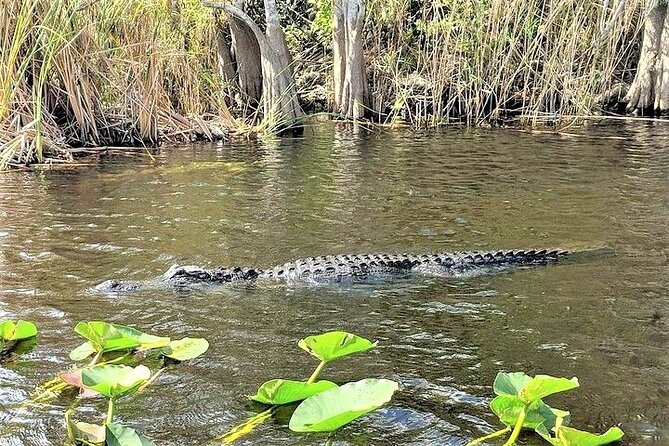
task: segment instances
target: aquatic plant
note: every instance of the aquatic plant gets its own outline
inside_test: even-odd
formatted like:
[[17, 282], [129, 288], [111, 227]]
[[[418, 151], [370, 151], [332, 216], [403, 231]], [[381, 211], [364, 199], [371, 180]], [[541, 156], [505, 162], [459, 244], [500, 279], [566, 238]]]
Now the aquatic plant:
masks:
[[206, 352], [209, 347], [207, 340], [203, 338], [185, 338], [177, 340], [172, 340], [168, 337], [161, 337], [148, 334], [128, 326], [100, 321], [79, 322], [75, 327], [75, 332], [87, 340], [71, 351], [70, 358], [78, 362], [94, 356], [88, 364], [61, 373], [54, 379], [39, 386], [37, 393], [32, 399], [33, 402], [41, 403], [49, 401], [57, 396], [68, 387], [72, 386], [80, 388], [82, 393], [86, 394], [87, 390], [82, 381], [82, 373], [84, 369], [98, 365], [111, 364], [136, 365], [147, 359], [157, 359], [160, 363], [159, 369], [151, 378], [155, 379], [169, 366], [177, 363], [196, 358]]
[[[142, 391], [153, 382], [169, 365], [198, 357], [207, 351], [209, 345], [205, 338], [185, 338], [177, 340], [151, 335], [127, 326], [100, 321], [92, 321], [78, 323], [74, 331], [87, 340], [71, 352], [70, 357], [74, 360], [84, 360], [94, 354], [92, 361], [86, 366], [61, 374], [60, 377], [65, 384], [80, 388], [83, 396], [102, 395], [108, 399], [108, 408], [104, 423], [100, 425], [71, 421], [69, 410], [65, 415], [69, 439], [75, 443], [115, 446], [149, 446], [155, 443], [130, 428], [113, 422], [117, 400], [123, 396]], [[148, 367], [142, 364], [131, 367], [125, 364], [116, 363], [139, 361], [146, 358], [157, 359], [161, 362], [158, 370], [152, 373]], [[119, 356], [104, 362], [99, 362], [105, 353], [121, 352]], [[144, 354], [140, 358], [132, 354], [140, 351]]]
[[538, 375], [531, 377], [522, 372], [507, 373], [499, 372], [493, 384], [493, 390], [497, 396], [490, 403], [491, 410], [495, 413], [506, 428], [469, 442], [466, 446], [473, 446], [494, 438], [505, 435], [510, 432], [510, 436], [503, 446], [511, 446], [515, 443], [522, 429], [532, 429], [545, 439], [555, 446], [597, 446], [607, 444], [619, 440], [623, 435], [623, 431], [616, 427], [611, 428], [604, 435], [597, 435], [566, 427], [570, 420], [570, 412], [553, 408], [543, 402], [543, 398], [558, 393], [574, 389], [580, 386], [577, 378], [558, 378], [547, 375]]
[[97, 444], [127, 446], [138, 445], [153, 445], [153, 443], [130, 428], [113, 423], [117, 399], [121, 397], [135, 392], [151, 380], [151, 372], [147, 366], [140, 365], [135, 368], [122, 365], [99, 365], [93, 367], [89, 367], [82, 370], [82, 381], [83, 385], [106, 397], [108, 401], [108, 411], [103, 425], [97, 425], [71, 421], [68, 412], [65, 417], [68, 428], [68, 436], [74, 443], [81, 442]]
[[15, 323], [11, 320], [7, 320], [0, 322], [0, 357], [6, 354], [17, 345], [18, 342], [33, 338], [37, 335], [38, 331], [35, 325], [31, 322], [20, 320]]
[[298, 346], [319, 360], [319, 364], [306, 381], [301, 381], [282, 379], [273, 379], [263, 383], [250, 399], [273, 407], [251, 418], [220, 437], [225, 444], [230, 444], [249, 432], [269, 417], [276, 406], [302, 401], [293, 414], [289, 423], [289, 428], [297, 432], [331, 432], [372, 411], [389, 401], [398, 387], [397, 383], [384, 379], [366, 379], [341, 386], [326, 380], [317, 380], [326, 365], [339, 359], [374, 348], [377, 344], [357, 335], [342, 331], [332, 331], [304, 338], [298, 342]]

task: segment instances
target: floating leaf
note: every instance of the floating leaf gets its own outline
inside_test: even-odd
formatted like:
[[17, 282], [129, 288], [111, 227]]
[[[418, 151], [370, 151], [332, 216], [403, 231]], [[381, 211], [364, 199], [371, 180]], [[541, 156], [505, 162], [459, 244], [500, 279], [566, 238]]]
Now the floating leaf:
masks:
[[31, 338], [37, 335], [38, 331], [35, 325], [31, 322], [19, 320], [17, 323], [8, 320], [0, 323], [0, 338], [6, 341], [17, 341]]
[[537, 429], [537, 433], [554, 446], [600, 446], [612, 443], [618, 441], [623, 437], [624, 433], [620, 428], [616, 427], [610, 428], [606, 433], [599, 435], [583, 431], [568, 427], [558, 427], [558, 433], [556, 437], [551, 436], [546, 429]]
[[105, 352], [121, 350], [128, 350], [138, 348], [149, 349], [162, 347], [168, 345], [171, 340], [167, 337], [160, 337], [147, 334], [133, 328], [122, 325], [108, 323], [101, 321], [92, 321], [90, 322], [81, 322], [76, 325], [74, 331], [89, 341], [87, 341], [73, 350], [70, 354], [70, 358], [76, 361], [84, 359], [96, 352]]
[[520, 397], [527, 405], [546, 396], [579, 387], [578, 379], [574, 377], [570, 379], [564, 378], [558, 378], [546, 375], [537, 375], [533, 378], [521, 372], [507, 373], [499, 372], [493, 384], [494, 392], [498, 395], [512, 395]]
[[156, 446], [155, 443], [148, 439], [131, 428], [120, 425], [120, 424], [111, 423], [106, 425], [106, 439], [105, 446]]
[[525, 387], [522, 391], [520, 397], [526, 402], [530, 402], [557, 393], [574, 389], [579, 387], [578, 379], [574, 377], [570, 379], [564, 378], [558, 378], [546, 375], [536, 375]]
[[519, 396], [523, 388], [531, 381], [531, 377], [522, 372], [517, 372], [509, 373], [499, 372], [496, 377], [493, 384], [493, 389], [496, 395], [510, 395]]
[[82, 372], [82, 381], [84, 385], [110, 398], [115, 398], [134, 391], [148, 380], [151, 376], [151, 372], [146, 366], [142, 365], [133, 368], [128, 366], [120, 365], [102, 365], [83, 369]]
[[161, 349], [161, 354], [178, 361], [186, 361], [198, 357], [207, 351], [209, 347], [209, 344], [207, 340], [203, 338], [189, 338], [187, 337], [182, 339], [169, 342], [169, 344]]
[[328, 432], [333, 431], [387, 403], [398, 388], [398, 383], [385, 379], [365, 379], [360, 381], [346, 384], [340, 387], [333, 388], [317, 394], [303, 401], [294, 412], [289, 424], [291, 430], [299, 432]]
[[299, 347], [308, 352], [322, 361], [330, 361], [356, 353], [369, 350], [377, 345], [366, 339], [353, 334], [341, 331], [334, 331], [308, 337], [299, 341]]
[[523, 428], [536, 429], [543, 424], [548, 430], [555, 426], [557, 418], [563, 419], [563, 423], [568, 423], [569, 417], [569, 412], [552, 408], [539, 399], [528, 406], [524, 403], [520, 397], [512, 395], [501, 395], [493, 399], [490, 404], [490, 408], [498, 417], [502, 423], [509, 427], [514, 427], [521, 411], [525, 407], [525, 419], [523, 424]]
[[63, 382], [67, 384], [80, 389], [79, 397], [84, 398], [88, 398], [92, 397], [99, 396], [99, 393], [92, 389], [85, 387], [82, 381], [82, 369], [75, 369], [70, 371], [65, 372], [61, 372], [58, 376]]
[[271, 405], [280, 405], [303, 400], [311, 396], [337, 386], [335, 383], [323, 380], [312, 383], [279, 379], [273, 379], [262, 384], [255, 395], [248, 397], [252, 400]]

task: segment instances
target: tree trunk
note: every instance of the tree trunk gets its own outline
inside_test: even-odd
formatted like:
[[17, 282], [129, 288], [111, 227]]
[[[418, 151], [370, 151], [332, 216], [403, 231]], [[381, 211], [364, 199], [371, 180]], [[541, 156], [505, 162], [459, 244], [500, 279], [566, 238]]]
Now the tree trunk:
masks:
[[228, 42], [228, 27], [220, 19], [217, 14], [216, 18], [217, 38], [217, 50], [219, 70], [219, 74], [224, 81], [229, 84], [235, 82], [235, 68], [234, 63]]
[[363, 32], [365, 9], [364, 0], [333, 0], [333, 31], [335, 110], [344, 116], [355, 120], [364, 117], [368, 109], [368, 83], [365, 69], [362, 30]]
[[626, 98], [628, 110], [643, 114], [659, 113], [669, 111], [669, 16], [667, 12], [668, 7], [666, 0], [653, 0], [650, 5], [644, 28], [643, 42], [636, 75]]
[[[266, 33], [263, 33], [259, 26], [241, 9], [228, 3], [223, 5], [205, 4], [213, 8], [223, 8], [231, 18], [231, 23], [236, 20], [239, 30], [244, 30], [255, 42], [259, 49], [262, 69], [262, 80], [263, 124], [275, 131], [280, 132], [290, 128], [299, 127], [304, 114], [299, 104], [292, 74], [292, 59], [288, 51], [283, 30], [280, 26], [275, 0], [264, 0], [266, 23]], [[241, 49], [237, 49], [236, 56], [238, 56]]]
[[[259, 104], [263, 91], [262, 69], [260, 48], [252, 30], [241, 20], [233, 15], [229, 15], [230, 28], [231, 32], [233, 50], [237, 66], [238, 81], [243, 102], [248, 103], [255, 108]], [[246, 0], [236, 0], [236, 7], [245, 12], [246, 10]]]

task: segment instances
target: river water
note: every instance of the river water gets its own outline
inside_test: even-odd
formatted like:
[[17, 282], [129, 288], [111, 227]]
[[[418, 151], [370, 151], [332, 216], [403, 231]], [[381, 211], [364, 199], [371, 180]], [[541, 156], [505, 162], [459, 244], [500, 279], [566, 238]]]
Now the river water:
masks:
[[[318, 123], [299, 138], [226, 145], [198, 145], [163, 149], [154, 161], [143, 154], [108, 156], [90, 166], [67, 170], [4, 173], [0, 178], [0, 318], [35, 320], [41, 331], [37, 346], [0, 364], [0, 445], [51, 445], [65, 442], [63, 411], [77, 403], [69, 392], [45, 405], [25, 404], [34, 388], [69, 366], [68, 352], [81, 342], [72, 330], [77, 321], [99, 319], [130, 325], [157, 335], [206, 337], [212, 346], [205, 356], [167, 370], [148, 391], [118, 401], [117, 419], [139, 430], [160, 445], [203, 445], [262, 410], [245, 399], [262, 382], [276, 377], [306, 379], [317, 363], [296, 345], [300, 338], [328, 330], [347, 330], [380, 342], [377, 349], [330, 365], [320, 376], [341, 383], [369, 377], [396, 379], [402, 387], [390, 404], [335, 434], [334, 445], [460, 445], [499, 426], [487, 409], [497, 371], [521, 371], [579, 378], [581, 389], [547, 399], [554, 406], [571, 409], [573, 427], [600, 432], [619, 424], [626, 433], [626, 445], [667, 445], [669, 436], [669, 125], [643, 124], [582, 128], [572, 136], [504, 130], [452, 130], [442, 133], [382, 132], [359, 136]], [[465, 279], [421, 278], [347, 285], [227, 287], [182, 293], [154, 289], [133, 295], [110, 296], [91, 293], [88, 288], [108, 278], [146, 279], [160, 274], [175, 263], [266, 267], [304, 256], [353, 252], [411, 252], [532, 247], [578, 250], [606, 248], [609, 253], [562, 264]], [[327, 436], [292, 434], [286, 426], [290, 411], [283, 409], [236, 444], [323, 445]], [[99, 422], [106, 408], [103, 400], [80, 403], [75, 418]], [[541, 444], [529, 435], [521, 443]]]

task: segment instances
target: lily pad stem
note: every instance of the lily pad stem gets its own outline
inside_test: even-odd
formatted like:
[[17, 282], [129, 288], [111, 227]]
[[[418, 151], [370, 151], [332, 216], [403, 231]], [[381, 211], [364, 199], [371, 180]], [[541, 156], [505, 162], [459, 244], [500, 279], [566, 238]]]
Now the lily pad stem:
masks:
[[473, 440], [469, 442], [466, 446], [474, 446], [481, 443], [494, 438], [504, 435], [512, 430], [508, 426], [507, 428], [500, 430], [479, 438]]
[[327, 361], [321, 361], [317, 368], [314, 371], [310, 377], [307, 382], [307, 384], [311, 384], [315, 382], [319, 375], [322, 370], [327, 363]]
[[507, 441], [503, 446], [510, 446], [514, 445], [519, 435], [524, 423], [526, 415], [525, 408], [526, 407], [522, 407], [518, 416], [518, 418], [511, 435]]
[[109, 398], [108, 410], [106, 419], [105, 424], [111, 424], [113, 421], [114, 412], [115, 408], [115, 399], [113, 398]]
[[92, 366], [96, 365], [96, 364], [102, 355], [102, 350], [99, 350], [89, 364], [88, 367]]
[[146, 388], [147, 387], [155, 381], [158, 377], [165, 369], [166, 368], [160, 368], [157, 372], [150, 377], [145, 383], [138, 388], [138, 392], [143, 392]]

